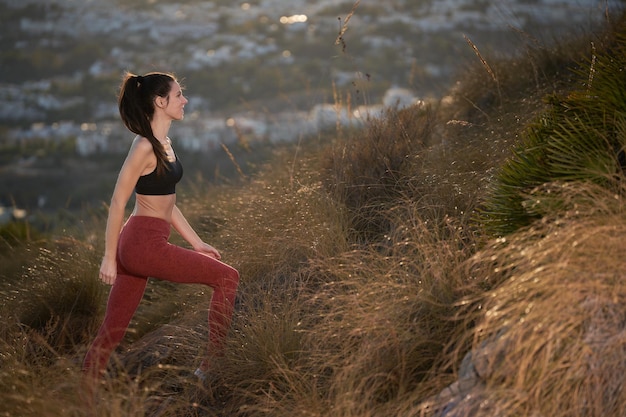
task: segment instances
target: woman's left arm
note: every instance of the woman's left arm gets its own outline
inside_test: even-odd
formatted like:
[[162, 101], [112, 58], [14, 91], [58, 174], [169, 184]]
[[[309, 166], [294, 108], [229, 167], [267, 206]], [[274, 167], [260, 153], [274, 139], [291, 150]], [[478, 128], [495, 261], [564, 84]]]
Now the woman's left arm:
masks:
[[219, 260], [221, 257], [220, 253], [212, 246], [204, 242], [198, 235], [188, 222], [178, 207], [175, 205], [172, 212], [172, 225], [177, 232], [192, 246], [194, 250]]

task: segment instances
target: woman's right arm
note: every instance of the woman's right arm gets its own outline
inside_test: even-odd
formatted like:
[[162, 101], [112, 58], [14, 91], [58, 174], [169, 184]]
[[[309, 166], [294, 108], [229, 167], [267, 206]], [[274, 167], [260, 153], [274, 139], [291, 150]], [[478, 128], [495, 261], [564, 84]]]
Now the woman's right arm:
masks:
[[125, 209], [139, 177], [151, 163], [156, 165], [156, 159], [152, 150], [152, 146], [146, 139], [136, 138], [133, 143], [119, 173], [112, 197], [109, 209], [105, 234], [105, 253], [101, 264], [99, 276], [102, 281], [108, 284], [113, 284], [116, 278], [117, 272], [117, 263], [116, 259], [119, 236], [125, 217]]

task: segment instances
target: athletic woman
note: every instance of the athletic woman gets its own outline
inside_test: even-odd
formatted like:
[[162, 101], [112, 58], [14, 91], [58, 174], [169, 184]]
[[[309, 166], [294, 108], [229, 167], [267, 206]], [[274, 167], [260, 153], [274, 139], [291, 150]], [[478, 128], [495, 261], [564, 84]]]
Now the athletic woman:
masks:
[[[168, 133], [172, 121], [183, 119], [186, 99], [179, 83], [172, 74], [151, 73], [141, 76], [127, 73], [122, 83], [118, 103], [122, 121], [129, 130], [136, 134], [119, 174], [111, 200], [106, 227], [105, 250], [98, 277], [106, 283], [112, 285], [103, 322], [84, 360], [83, 370], [96, 378], [105, 372], [111, 354], [121, 341], [141, 300], [149, 277], [179, 283], [196, 283], [208, 285], [213, 289], [208, 315], [209, 341], [207, 357], [195, 372], [202, 379], [210, 367], [208, 358], [218, 356], [223, 347], [223, 342], [230, 325], [239, 276], [235, 269], [220, 261], [220, 252], [200, 238], [177, 207], [175, 189], [183, 174], [183, 168], [173, 148]], [[167, 241], [172, 227], [190, 244], [193, 250], [173, 245]], [[124, 223], [126, 206], [133, 192], [136, 196], [134, 210]]]

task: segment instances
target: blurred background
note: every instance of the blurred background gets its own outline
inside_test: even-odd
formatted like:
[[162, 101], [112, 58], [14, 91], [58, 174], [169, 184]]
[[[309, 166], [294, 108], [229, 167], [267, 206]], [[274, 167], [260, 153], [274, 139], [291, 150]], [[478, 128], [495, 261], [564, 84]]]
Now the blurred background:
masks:
[[241, 169], [253, 169], [272, 143], [305, 140], [339, 124], [353, 125], [378, 114], [383, 106], [406, 106], [418, 100], [438, 99], [453, 87], [458, 73], [477, 57], [469, 42], [481, 51], [508, 55], [520, 52], [520, 44], [551, 43], [562, 36], [591, 31], [606, 17], [606, 10], [622, 2], [601, 0], [389, 0], [384, 2], [369, 0], [253, 0], [247, 1], [215, 0], [0, 0], [0, 220], [34, 212], [73, 211], [108, 200], [117, 172], [132, 137], [119, 122], [116, 104], [117, 89], [124, 71], [143, 73], [151, 71], [173, 72], [183, 81], [189, 101], [184, 122], [175, 124], [170, 134], [186, 165], [186, 180], [201, 177], [223, 182], [234, 174], [233, 158], [242, 159]]

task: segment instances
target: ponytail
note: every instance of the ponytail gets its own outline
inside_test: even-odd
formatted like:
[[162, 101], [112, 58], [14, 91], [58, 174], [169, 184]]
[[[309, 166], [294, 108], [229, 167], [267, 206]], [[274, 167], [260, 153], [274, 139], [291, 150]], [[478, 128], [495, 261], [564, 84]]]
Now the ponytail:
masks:
[[132, 132], [149, 140], [152, 146], [157, 159], [156, 175], [160, 175], [168, 168], [167, 161], [167, 155], [159, 140], [155, 137], [150, 123], [154, 115], [155, 108], [154, 101], [157, 96], [163, 97], [167, 97], [171, 88], [171, 83], [176, 80], [172, 75], [163, 73], [151, 73], [144, 75], [135, 75], [130, 73], [126, 73], [121, 84], [118, 105], [121, 118], [125, 126]]

